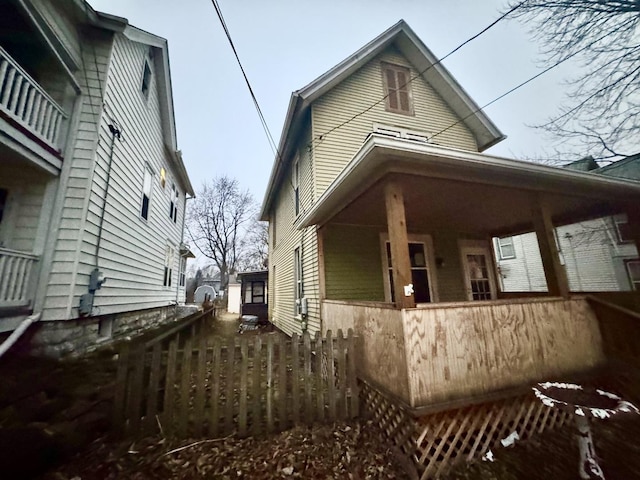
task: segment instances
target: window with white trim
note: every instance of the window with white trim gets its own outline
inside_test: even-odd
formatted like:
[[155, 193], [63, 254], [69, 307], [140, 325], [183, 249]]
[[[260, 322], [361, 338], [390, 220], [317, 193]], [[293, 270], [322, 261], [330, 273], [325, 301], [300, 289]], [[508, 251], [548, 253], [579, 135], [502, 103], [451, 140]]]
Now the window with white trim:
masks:
[[170, 287], [172, 283], [172, 273], [174, 261], [174, 251], [173, 246], [167, 245], [166, 250], [164, 268], [163, 286]]
[[264, 281], [251, 281], [244, 284], [244, 294], [243, 296], [244, 300], [244, 304], [265, 304], [265, 290], [266, 290]]
[[509, 237], [496, 238], [496, 243], [499, 256], [499, 260], [513, 259], [516, 258], [515, 249], [513, 239], [510, 235]]
[[299, 181], [299, 158], [300, 157], [296, 156], [293, 166], [293, 171], [292, 180], [294, 192], [294, 202], [295, 214], [296, 218], [299, 214], [300, 208]]
[[617, 215], [613, 217], [616, 233], [617, 242], [620, 244], [630, 243], [633, 242], [633, 239], [628, 221], [625, 215]]
[[301, 250], [298, 246], [294, 251], [294, 314], [299, 316], [302, 312], [303, 285], [302, 276]]
[[174, 221], [172, 222], [177, 223], [177, 214], [179, 198], [179, 193], [177, 188], [175, 184], [172, 184], [172, 188], [170, 202], [169, 217]]
[[640, 291], [640, 259], [636, 259], [634, 260], [626, 260], [625, 264], [631, 285], [633, 290]]
[[385, 91], [385, 102], [386, 110], [392, 112], [413, 115], [410, 68], [398, 65], [382, 62], [383, 83]]
[[149, 64], [147, 60], [145, 60], [143, 73], [141, 85], [141, 91], [145, 98], [148, 98], [149, 93], [151, 86], [152, 73]]
[[143, 186], [142, 193], [141, 210], [140, 214], [143, 219], [148, 220], [150, 208], [150, 204], [152, 189], [152, 174], [148, 168], [149, 167], [145, 167], [144, 170]]
[[186, 273], [185, 275], [186, 265], [187, 260], [184, 256], [180, 258], [179, 273], [179, 286], [184, 287], [186, 282]]

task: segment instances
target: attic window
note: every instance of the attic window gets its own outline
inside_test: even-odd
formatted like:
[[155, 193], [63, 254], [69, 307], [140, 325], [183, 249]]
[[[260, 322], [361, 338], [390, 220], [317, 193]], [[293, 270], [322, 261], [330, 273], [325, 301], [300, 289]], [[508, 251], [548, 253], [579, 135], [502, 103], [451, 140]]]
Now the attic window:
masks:
[[146, 99], [148, 96], [151, 84], [151, 80], [152, 74], [148, 63], [145, 59], [143, 76], [142, 80], [141, 91]]
[[412, 115], [414, 115], [412, 101], [410, 69], [397, 65], [382, 62], [383, 83], [386, 97], [385, 102], [387, 111]]

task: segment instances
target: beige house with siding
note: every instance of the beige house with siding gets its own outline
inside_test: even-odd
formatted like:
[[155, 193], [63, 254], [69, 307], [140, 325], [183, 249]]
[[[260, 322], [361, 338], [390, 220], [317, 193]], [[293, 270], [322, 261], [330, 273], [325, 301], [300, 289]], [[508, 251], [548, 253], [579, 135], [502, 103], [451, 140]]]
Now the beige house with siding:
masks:
[[62, 353], [82, 351], [108, 339], [168, 319], [176, 313], [174, 305], [184, 303], [184, 270], [189, 251], [182, 241], [186, 198], [194, 193], [177, 146], [167, 44], [166, 40], [129, 25], [126, 19], [96, 12], [84, 0], [9, 0], [0, 7], [0, 332], [11, 332], [28, 318], [38, 322], [30, 329], [33, 348]]
[[[597, 367], [605, 361], [600, 320], [591, 304], [605, 297], [573, 296], [554, 239], [554, 227], [621, 213], [628, 215], [631, 236], [637, 244], [640, 237], [640, 217], [636, 207], [640, 197], [640, 184], [490, 155], [483, 152], [505, 137], [403, 20], [399, 22], [336, 66], [292, 95], [260, 217], [270, 222], [268, 302], [271, 322], [288, 334], [353, 328], [364, 346], [357, 362], [361, 378], [414, 411], [429, 407], [468, 403], [535, 382]], [[546, 287], [544, 294], [500, 291], [491, 239], [533, 231], [537, 240]], [[633, 291], [624, 296], [606, 297], [609, 306], [619, 301], [640, 311], [640, 302]]]

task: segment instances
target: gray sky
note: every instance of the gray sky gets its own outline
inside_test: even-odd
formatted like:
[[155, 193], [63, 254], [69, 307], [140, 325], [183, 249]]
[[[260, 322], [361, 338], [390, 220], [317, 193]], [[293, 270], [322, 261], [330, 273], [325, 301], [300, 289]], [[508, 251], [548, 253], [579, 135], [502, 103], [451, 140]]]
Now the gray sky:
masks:
[[[441, 57], [496, 19], [505, 0], [321, 0], [218, 0], [228, 27], [274, 139], [278, 142], [291, 92], [301, 88], [403, 18], [437, 57]], [[242, 187], [250, 190], [258, 202], [262, 200], [273, 162], [273, 156], [248, 91], [211, 3], [206, 0], [88, 0], [94, 9], [127, 18], [132, 25], [168, 39], [170, 56], [178, 141], [192, 182], [197, 191], [203, 181], [224, 174], [238, 179]], [[538, 72], [536, 46], [530, 39], [524, 26], [515, 21], [503, 21], [447, 59], [444, 64], [476, 102], [481, 106]], [[489, 107], [486, 112], [508, 138], [486, 152], [516, 158], [542, 156], [548, 142], [542, 133], [527, 126], [543, 121], [556, 112], [564, 91], [562, 80], [575, 67], [563, 65]]]

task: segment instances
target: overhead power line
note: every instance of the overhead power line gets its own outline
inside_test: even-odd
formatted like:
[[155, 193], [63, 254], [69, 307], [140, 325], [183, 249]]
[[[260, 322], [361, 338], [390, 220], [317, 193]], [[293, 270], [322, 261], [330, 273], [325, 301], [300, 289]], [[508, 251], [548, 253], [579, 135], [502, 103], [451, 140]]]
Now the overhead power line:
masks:
[[495, 98], [481, 107], [477, 109], [443, 129], [432, 135], [429, 139], [430, 140], [454, 127], [470, 117], [481, 111], [510, 94], [558, 66], [594, 45], [607, 36], [609, 32], [599, 37], [582, 48], [570, 54], [524, 81]]
[[[439, 64], [466, 45], [479, 37], [504, 19], [524, 4], [526, 0], [523, 0], [510, 9], [480, 31], [463, 42], [444, 56], [417, 73], [398, 88], [401, 89], [411, 83], [432, 68]], [[366, 113], [387, 99], [390, 94], [388, 93], [365, 109], [357, 113], [348, 119], [323, 133], [315, 136], [310, 143], [310, 147], [313, 148], [313, 143], [317, 141], [322, 141], [326, 136], [348, 124], [357, 118]]]
[[249, 80], [244, 68], [241, 62], [237, 51], [234, 44], [217, 0], [212, 0], [212, 2], [227, 38], [232, 49], [245, 81], [264, 130], [269, 142], [269, 144], [274, 154], [280, 157], [280, 153], [268, 127], [267, 123], [259, 105], [258, 101]]

